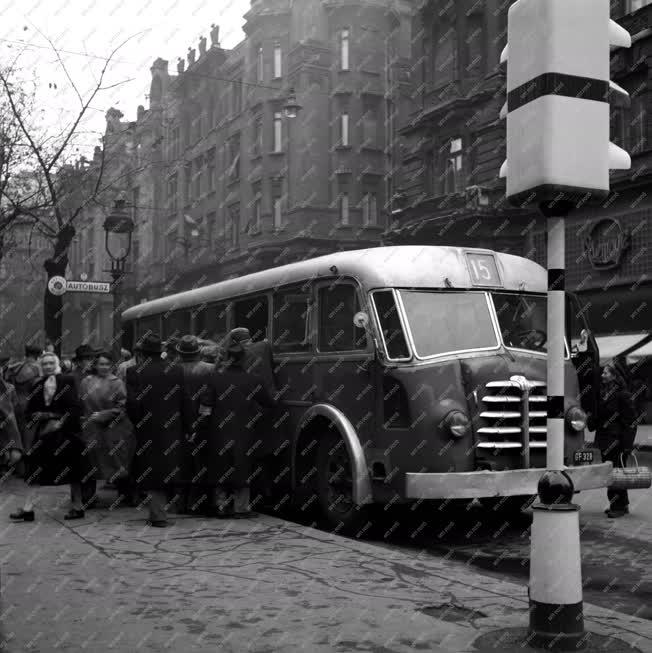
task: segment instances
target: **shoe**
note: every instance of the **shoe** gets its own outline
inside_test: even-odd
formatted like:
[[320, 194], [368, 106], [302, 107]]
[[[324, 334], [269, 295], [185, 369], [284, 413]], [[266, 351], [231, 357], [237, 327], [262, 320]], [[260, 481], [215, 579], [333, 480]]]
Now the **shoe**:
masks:
[[168, 521], [164, 520], [148, 520], [147, 523], [149, 526], [159, 528], [164, 528], [168, 526], [169, 525]]
[[627, 511], [623, 509], [621, 510], [610, 510], [606, 513], [609, 518], [618, 518], [623, 516], [628, 513], [627, 512]]
[[82, 519], [86, 516], [84, 510], [70, 509], [64, 516], [64, 520], [71, 520]]
[[32, 522], [35, 520], [35, 516], [34, 511], [24, 511], [23, 509], [19, 509], [17, 512], [10, 514], [10, 519], [17, 521]]

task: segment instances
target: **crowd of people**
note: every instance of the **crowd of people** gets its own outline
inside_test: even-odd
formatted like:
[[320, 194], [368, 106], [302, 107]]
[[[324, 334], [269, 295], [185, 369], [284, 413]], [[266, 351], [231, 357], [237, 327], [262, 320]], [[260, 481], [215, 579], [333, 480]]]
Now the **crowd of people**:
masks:
[[[66, 373], [56, 353], [27, 345], [23, 362], [6, 367], [0, 379], [0, 456], [7, 473], [21, 475], [28, 488], [23, 506], [9, 516], [15, 522], [34, 522], [40, 487], [70, 485], [70, 509], [63, 515], [65, 520], [82, 519], [96, 504], [97, 481], [104, 481], [119, 492], [115, 505], [148, 505], [150, 526], [165, 527], [173, 503], [175, 511], [234, 518], [256, 516], [251, 506], [266, 495], [266, 463], [270, 455], [269, 436], [274, 429], [275, 389], [271, 348], [267, 341], [252, 342], [248, 329], [236, 328], [227, 337], [222, 348], [201, 346], [201, 342], [190, 334], [164, 343], [157, 334], [149, 333], [138, 342], [133, 355], [124, 351], [122, 361], [115, 361], [109, 352], [95, 351], [87, 345], [79, 346]], [[252, 502], [252, 484], [261, 491]]]
[[[66, 373], [55, 352], [27, 345], [23, 362], [5, 367], [0, 378], [0, 462], [8, 474], [19, 473], [29, 488], [23, 507], [9, 516], [16, 521], [34, 521], [39, 486], [69, 484], [71, 506], [64, 519], [81, 519], [95, 504], [98, 479], [111, 484], [118, 492], [118, 505], [148, 504], [151, 526], [166, 527], [170, 504], [176, 502], [175, 510], [222, 517], [253, 516], [251, 486], [256, 486], [256, 503], [269, 497], [272, 446], [288, 440], [275, 431], [286, 421], [278, 418], [272, 352], [268, 341], [253, 342], [247, 328], [236, 328], [227, 336], [223, 348], [204, 346], [192, 334], [162, 342], [158, 334], [149, 334], [140, 340], [133, 355], [123, 351], [123, 361], [114, 361], [110, 352], [96, 352], [86, 344], [78, 347]], [[636, 431], [636, 412], [625, 373], [616, 362], [604, 366], [598, 413], [590, 418], [603, 459], [623, 468], [633, 448]], [[609, 489], [607, 515], [613, 518], [629, 513], [628, 491]]]

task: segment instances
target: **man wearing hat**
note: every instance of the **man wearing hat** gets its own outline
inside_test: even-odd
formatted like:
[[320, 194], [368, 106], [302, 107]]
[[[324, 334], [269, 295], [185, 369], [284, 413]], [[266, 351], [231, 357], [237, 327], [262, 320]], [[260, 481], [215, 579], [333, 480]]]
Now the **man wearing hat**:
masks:
[[[72, 361], [73, 365], [73, 369], [71, 375], [74, 379], [78, 398], [80, 393], [81, 383], [84, 378], [92, 373], [93, 364], [94, 358], [99, 352], [86, 343], [77, 347]], [[95, 479], [91, 478], [81, 482], [82, 504], [88, 509], [93, 508], [96, 504], [97, 483]], [[72, 485], [71, 487], [71, 501], [72, 499]]]
[[221, 497], [223, 514], [232, 514], [236, 517], [254, 516], [250, 504], [250, 485], [252, 477], [257, 473], [253, 460], [259, 439], [258, 435], [272, 407], [272, 401], [261, 378], [250, 373], [244, 368], [246, 332], [234, 329], [228, 337], [225, 349], [226, 359], [222, 367], [214, 371], [210, 378], [209, 386], [202, 396], [200, 410], [202, 420], [199, 430], [199, 443], [205, 452], [204, 460], [205, 466], [202, 471], [207, 479], [215, 484], [217, 490], [232, 496], [233, 510], [225, 509], [224, 504], [231, 503], [227, 496]]
[[183, 370], [177, 365], [161, 359], [163, 347], [160, 337], [156, 334], [148, 334], [139, 342], [139, 357], [143, 361], [127, 369], [127, 413], [135, 429], [136, 449], [132, 467], [133, 479], [137, 487], [148, 494], [150, 525], [156, 527], [167, 527], [166, 492], [184, 483], [184, 473], [188, 469], [186, 440], [192, 429], [191, 418], [193, 409], [189, 402], [185, 387]]
[[[184, 335], [176, 344], [176, 352], [179, 358], [178, 366], [183, 370], [184, 378], [184, 389], [189, 407], [192, 406], [191, 423], [196, 426], [199, 416], [200, 398], [208, 386], [215, 366], [200, 359], [201, 347], [198, 339], [192, 335]], [[186, 485], [186, 492], [181, 492], [182, 502], [188, 512], [196, 512], [200, 507], [206, 509], [212, 501], [208, 501], [209, 495], [198, 490], [202, 485], [200, 478], [195, 479], [201, 468], [200, 460], [203, 456], [203, 452], [197, 448], [195, 442], [191, 441], [187, 443], [189, 451], [188, 459], [190, 466], [187, 476], [193, 481], [190, 486]]]

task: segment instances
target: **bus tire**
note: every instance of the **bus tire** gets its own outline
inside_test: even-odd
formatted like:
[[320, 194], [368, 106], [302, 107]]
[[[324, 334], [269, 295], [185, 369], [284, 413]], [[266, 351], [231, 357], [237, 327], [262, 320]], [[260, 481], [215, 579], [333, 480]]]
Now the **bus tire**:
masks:
[[345, 443], [338, 433], [331, 430], [320, 438], [317, 455], [317, 495], [319, 507], [324, 520], [324, 528], [335, 533], [352, 536], [361, 537], [373, 530], [373, 522], [372, 505], [359, 506], [354, 503], [352, 465]]

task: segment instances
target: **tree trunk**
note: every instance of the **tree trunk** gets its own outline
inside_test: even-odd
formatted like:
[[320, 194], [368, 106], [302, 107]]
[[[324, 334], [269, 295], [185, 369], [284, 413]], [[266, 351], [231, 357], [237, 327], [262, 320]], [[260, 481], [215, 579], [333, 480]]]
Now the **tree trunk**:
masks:
[[53, 345], [56, 353], [60, 356], [61, 352], [63, 328], [63, 296], [55, 296], [49, 291], [48, 286], [50, 279], [56, 276], [65, 277], [68, 261], [67, 251], [75, 235], [74, 226], [66, 225], [58, 232], [54, 245], [53, 256], [45, 261], [44, 265], [47, 275], [47, 281], [44, 294], [44, 331], [49, 344]]

